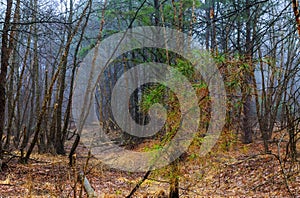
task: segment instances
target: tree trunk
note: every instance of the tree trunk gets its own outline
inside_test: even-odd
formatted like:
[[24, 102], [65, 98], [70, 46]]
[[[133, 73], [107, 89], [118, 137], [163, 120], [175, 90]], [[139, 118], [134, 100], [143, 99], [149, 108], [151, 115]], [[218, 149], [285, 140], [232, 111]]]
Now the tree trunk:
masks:
[[[210, 43], [209, 41], [210, 39], [210, 31], [211, 27], [210, 22], [210, 6], [208, 6], [206, 9], [206, 26], [205, 39], [205, 43], [206, 49], [208, 52], [210, 48], [210, 44], [209, 46]], [[206, 0], [205, 3], [205, 5], [209, 5], [210, 4], [209, 1], [210, 0]]]
[[253, 82], [251, 74], [252, 66], [252, 48], [251, 31], [252, 25], [250, 17], [251, 17], [250, 2], [250, 0], [246, 0], [246, 8], [247, 6], [246, 13], [247, 17], [245, 18], [247, 19], [246, 26], [246, 35], [245, 56], [245, 63], [247, 66], [244, 70], [244, 75], [242, 91], [243, 99], [243, 119], [242, 121], [244, 136], [243, 142], [247, 144], [247, 143], [251, 143], [253, 141], [252, 137], [253, 131], [252, 132], [251, 115], [251, 108], [252, 100], [251, 89], [251, 85]]
[[[16, 49], [17, 47], [17, 43], [19, 35], [19, 31], [12, 31], [10, 35], [9, 42], [9, 48], [12, 53], [12, 60], [9, 85], [9, 88], [7, 96], [8, 102], [8, 119], [7, 136], [5, 145], [5, 149], [8, 149], [10, 145], [11, 134], [15, 108], [16, 101], [13, 99], [14, 93], [14, 80], [15, 71], [17, 67], [18, 63], [17, 61], [18, 61], [17, 57], [18, 53]], [[17, 0], [15, 9], [14, 18], [13, 16], [14, 25], [12, 26], [12, 30], [17, 30], [18, 28], [17, 22], [18, 23], [19, 22], [20, 4], [20, 0]]]
[[[17, 135], [16, 140], [17, 138], [17, 143], [19, 144], [21, 137], [20, 131], [21, 131], [23, 126], [22, 126], [24, 114], [23, 116], [21, 112], [21, 108], [23, 105], [23, 100], [20, 100], [21, 91], [22, 89], [23, 77], [25, 72], [27, 61], [30, 51], [30, 49], [31, 35], [29, 34], [27, 38], [27, 42], [25, 54], [23, 61], [22, 69], [18, 80], [17, 91], [16, 95], [15, 100], [17, 104], [17, 125]], [[23, 133], [23, 139], [22, 144], [20, 149], [25, 148], [28, 142], [28, 138], [26, 141], [25, 136]], [[32, 28], [32, 25], [30, 28], [30, 32], [31, 32]]]
[[12, 8], [13, 0], [7, 0], [7, 3], [5, 17], [2, 34], [2, 38], [1, 57], [1, 62], [0, 83], [0, 158], [2, 158], [2, 138], [4, 133], [5, 123], [5, 116], [6, 96], [6, 82], [7, 72], [9, 64], [10, 51], [8, 45], [8, 36], [10, 28], [10, 21]]
[[179, 163], [179, 159], [177, 159], [170, 165], [171, 167], [171, 172], [170, 170], [171, 174], [170, 187], [169, 197], [172, 198], [179, 198], [179, 169], [178, 165]]
[[[62, 130], [62, 111], [64, 95], [66, 85], [65, 82], [66, 73], [67, 69], [67, 65], [68, 61], [67, 60], [69, 52], [71, 45], [67, 45], [65, 49], [65, 53], [62, 59], [61, 63], [62, 69], [60, 73], [59, 86], [59, 92], [57, 104], [58, 104], [57, 109], [57, 115], [56, 120], [57, 118], [56, 125], [57, 123], [55, 146], [56, 144], [56, 153], [59, 154], [65, 154], [64, 144], [65, 140], [65, 136], [64, 132], [67, 132], [64, 130]], [[73, 13], [73, 0], [69, 0], [70, 6], [70, 8], [68, 20], [69, 23], [72, 23]], [[72, 40], [73, 35], [72, 34], [71, 28], [70, 26], [68, 31], [67, 40], [68, 42]]]

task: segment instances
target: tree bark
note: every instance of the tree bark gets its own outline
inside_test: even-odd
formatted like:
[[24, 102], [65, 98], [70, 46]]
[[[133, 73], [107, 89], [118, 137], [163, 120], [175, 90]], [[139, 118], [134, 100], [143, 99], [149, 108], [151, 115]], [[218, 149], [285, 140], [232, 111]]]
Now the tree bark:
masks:
[[8, 121], [7, 132], [7, 136], [4, 149], [8, 149], [10, 145], [11, 134], [15, 108], [16, 101], [13, 99], [14, 93], [14, 80], [15, 71], [17, 67], [18, 64], [17, 59], [17, 48], [16, 50], [17, 45], [17, 41], [19, 36], [19, 31], [14, 31], [18, 29], [18, 25], [17, 24], [19, 20], [20, 6], [20, 0], [17, 0], [15, 9], [14, 18], [13, 16], [14, 25], [12, 26], [12, 30], [13, 30], [10, 35], [9, 42], [9, 48], [12, 53], [11, 70], [10, 74], [9, 89], [7, 94], [8, 104]]
[[300, 13], [298, 8], [299, 4], [298, 6], [298, 1], [296, 0], [292, 0], [293, 8], [294, 13], [297, 27], [298, 33], [299, 37], [300, 35]]
[[5, 116], [6, 96], [6, 82], [7, 72], [9, 64], [10, 51], [8, 46], [9, 36], [8, 38], [10, 26], [10, 21], [12, 8], [13, 0], [7, 0], [7, 3], [5, 17], [2, 34], [2, 38], [1, 57], [1, 62], [0, 83], [0, 158], [2, 158], [2, 138], [4, 133], [5, 123]]
[[176, 159], [170, 166], [171, 168], [171, 172], [170, 170], [171, 174], [170, 187], [169, 197], [172, 198], [179, 198], [179, 167], [178, 168], [179, 164], [179, 159]]
[[251, 89], [251, 85], [253, 82], [251, 74], [252, 66], [252, 48], [251, 31], [252, 25], [250, 17], [251, 17], [250, 2], [250, 0], [246, 0], [246, 8], [247, 6], [246, 13], [247, 17], [246, 18], [247, 22], [246, 23], [246, 37], [245, 56], [245, 60], [244, 60], [247, 66], [244, 70], [244, 75], [242, 91], [243, 99], [243, 118], [242, 122], [244, 134], [244, 137], [243, 142], [247, 144], [252, 142], [253, 141], [252, 137], [253, 131], [252, 132], [251, 115], [251, 108], [252, 100]]

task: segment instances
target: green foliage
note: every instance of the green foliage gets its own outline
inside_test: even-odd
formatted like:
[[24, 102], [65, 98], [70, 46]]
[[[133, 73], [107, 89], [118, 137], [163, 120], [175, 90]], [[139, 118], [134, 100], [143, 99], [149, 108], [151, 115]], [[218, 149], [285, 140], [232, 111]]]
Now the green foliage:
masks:
[[[151, 19], [153, 18], [151, 17], [150, 17], [155, 11], [153, 6], [144, 6], [139, 13], [137, 17], [138, 23], [141, 25], [151, 25], [152, 23]], [[135, 14], [135, 10], [134, 13], [132, 14]]]
[[[175, 5], [178, 10], [180, 7], [180, 3], [182, 2], [183, 10], [187, 10], [191, 8], [193, 6], [193, 0], [185, 0], [181, 1], [181, 2], [179, 1], [175, 2]], [[201, 3], [200, 1], [194, 1], [195, 2], [195, 6], [196, 8], [200, 7]]]
[[165, 14], [164, 13], [165, 18], [170, 19], [172, 19], [174, 17], [173, 8], [171, 4], [167, 4], [163, 7], [163, 11]]
[[96, 42], [93, 40], [92, 40], [90, 45], [80, 48], [79, 53], [78, 53], [80, 58], [82, 58], [86, 56], [90, 50], [94, 47]]
[[219, 55], [214, 57], [215, 62], [221, 64], [226, 62], [226, 55], [225, 54], [221, 54]]
[[193, 153], [189, 156], [190, 161], [191, 160], [193, 160], [197, 158], [199, 156], [197, 154]]
[[192, 84], [193, 88], [205, 89], [208, 88], [207, 82], [206, 84], [204, 81], [200, 81], [199, 83], [194, 83]]
[[193, 141], [193, 145], [200, 147], [202, 144], [204, 140], [204, 137], [199, 134], [198, 134], [194, 137]]
[[163, 145], [159, 144], [154, 144], [150, 147], [147, 147], [143, 148], [144, 153], [145, 152], [161, 150], [163, 147]]
[[177, 63], [175, 67], [180, 73], [189, 79], [191, 79], [194, 73], [194, 69], [192, 65], [187, 61], [185, 60], [179, 59], [178, 58]]
[[120, 190], [116, 190], [115, 193], [117, 195], [121, 195], [122, 193], [122, 191]]
[[142, 108], [145, 112], [149, 110], [152, 105], [156, 103], [160, 103], [163, 99], [164, 93], [166, 88], [165, 86], [160, 84], [160, 85], [151, 86], [145, 90], [145, 94], [143, 94], [143, 98], [141, 104], [140, 104]]
[[247, 63], [242, 63], [241, 65], [241, 69], [246, 70], [244, 71], [249, 71], [250, 69], [250, 65]]
[[243, 103], [242, 99], [238, 99], [233, 106], [235, 109], [238, 109], [242, 107]]
[[[151, 106], [156, 103], [160, 103], [164, 101], [166, 98], [165, 98], [167, 90], [167, 87], [161, 84], [153, 86], [151, 86], [146, 89], [143, 95], [143, 100], [142, 98], [141, 106], [144, 111], [148, 111]], [[178, 74], [174, 73], [175, 77], [174, 77], [176, 80], [176, 75], [183, 75], [190, 80], [192, 80], [195, 74], [194, 69], [192, 64], [185, 60], [177, 58], [176, 63], [171, 66], [176, 69], [179, 73]], [[195, 83], [192, 85], [196, 88], [200, 86], [207, 86], [202, 83]], [[174, 100], [169, 93], [167, 99], [170, 101], [167, 102], [171, 102], [170, 100]]]
[[225, 85], [230, 88], [232, 89], [236, 89], [236, 88], [240, 87], [240, 80], [238, 79], [233, 79], [229, 81], [227, 81], [226, 80]]
[[231, 130], [226, 134], [224, 134], [224, 139], [223, 137], [224, 141], [220, 144], [222, 145], [220, 145], [222, 150], [227, 151], [229, 151], [235, 144], [236, 146], [237, 140], [237, 138], [235, 133], [233, 133], [235, 132]]

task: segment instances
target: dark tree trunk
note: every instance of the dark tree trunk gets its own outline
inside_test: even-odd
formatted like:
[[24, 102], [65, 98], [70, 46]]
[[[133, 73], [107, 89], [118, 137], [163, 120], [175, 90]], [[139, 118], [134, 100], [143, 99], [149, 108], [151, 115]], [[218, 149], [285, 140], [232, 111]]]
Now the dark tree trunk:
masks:
[[247, 92], [243, 106], [243, 119], [242, 121], [244, 134], [244, 138], [243, 142], [246, 144], [251, 143], [253, 141], [252, 138], [252, 133], [251, 114], [251, 103], [252, 103], [251, 99], [251, 95], [248, 93]]
[[6, 95], [6, 82], [7, 72], [9, 64], [9, 56], [10, 56], [8, 44], [8, 37], [10, 26], [11, 11], [12, 9], [13, 0], [7, 0], [7, 4], [5, 17], [2, 34], [2, 38], [1, 57], [1, 62], [0, 83], [0, 159], [2, 156], [2, 138], [4, 133], [5, 123], [5, 115]]
[[179, 159], [177, 159], [170, 165], [171, 167], [171, 173], [170, 188], [169, 197], [172, 198], [179, 198], [179, 176], [178, 178], [179, 167], [177, 166], [179, 166], [178, 162], [179, 164]]
[[[17, 57], [18, 53], [16, 49], [17, 47], [17, 43], [19, 35], [19, 32], [14, 32], [14, 31], [10, 33], [9, 44], [10, 53], [12, 53], [12, 61], [10, 75], [9, 88], [9, 92], [7, 93], [8, 109], [8, 119], [7, 134], [7, 138], [5, 144], [5, 149], [8, 149], [10, 145], [10, 142], [13, 125], [14, 112], [15, 108], [16, 100], [14, 100], [14, 79], [15, 70], [16, 70], [18, 63], [18, 59]], [[15, 9], [13, 20], [15, 24], [14, 25], [13, 24], [11, 29], [15, 30], [19, 28], [17, 24], [19, 20], [20, 6], [20, 0], [17, 0], [16, 4]]]
[[[205, 38], [205, 42], [206, 50], [208, 51], [210, 47], [209, 48], [210, 41], [209, 43], [210, 37], [210, 31], [211, 27], [210, 22], [210, 6], [208, 6], [208, 8], [206, 10], [206, 27]], [[205, 5], [209, 5], [209, 4], [208, 0], [206, 0], [205, 3]]]
[[155, 25], [158, 26], [159, 26], [160, 22], [160, 5], [159, 0], [154, 0], [154, 4], [155, 14]]
[[246, 8], [247, 6], [246, 13], [247, 17], [246, 28], [246, 35], [245, 56], [245, 62], [248, 66], [248, 68], [244, 68], [244, 79], [242, 91], [243, 99], [243, 118], [242, 122], [244, 135], [243, 143], [250, 143], [253, 141], [252, 138], [253, 130], [252, 132], [251, 117], [251, 108], [252, 100], [251, 89], [251, 85], [253, 82], [251, 73], [252, 67], [252, 47], [251, 32], [252, 24], [250, 18], [251, 17], [250, 2], [249, 0], [246, 0]]

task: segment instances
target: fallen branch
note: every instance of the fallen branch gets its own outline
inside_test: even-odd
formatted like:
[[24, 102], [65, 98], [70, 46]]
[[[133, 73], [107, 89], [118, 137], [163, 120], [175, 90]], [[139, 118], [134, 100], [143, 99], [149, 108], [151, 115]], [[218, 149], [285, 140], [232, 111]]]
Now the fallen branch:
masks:
[[140, 187], [145, 180], [147, 180], [148, 176], [150, 175], [151, 171], [147, 171], [143, 178], [142, 177], [141, 182], [140, 180], [132, 190], [128, 196], [125, 197], [127, 198], [131, 198], [134, 194]]
[[228, 164], [225, 163], [225, 166], [235, 166], [243, 163], [247, 161], [255, 158], [259, 156], [263, 156], [267, 154], [263, 153], [258, 153], [260, 154], [255, 154], [247, 157], [243, 159], [236, 161], [232, 163]]
[[88, 198], [92, 198], [97, 197], [97, 193], [94, 190], [90, 184], [90, 183], [82, 171], [78, 174], [78, 178], [80, 182], [81, 180], [84, 187], [84, 191], [85, 190], [88, 196]]

